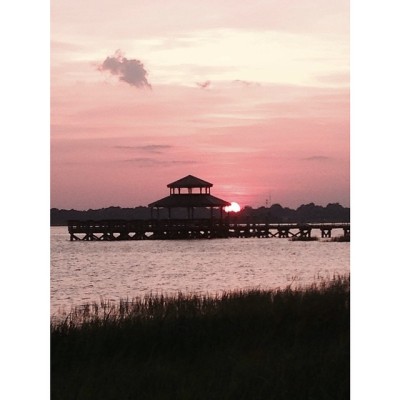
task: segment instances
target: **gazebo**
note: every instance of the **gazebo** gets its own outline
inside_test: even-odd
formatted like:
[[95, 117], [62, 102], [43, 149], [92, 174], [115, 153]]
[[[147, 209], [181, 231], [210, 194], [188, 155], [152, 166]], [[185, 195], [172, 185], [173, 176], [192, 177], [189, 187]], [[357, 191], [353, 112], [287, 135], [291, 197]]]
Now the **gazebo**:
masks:
[[168, 215], [171, 219], [171, 209], [176, 208], [187, 208], [188, 219], [194, 219], [194, 208], [210, 208], [210, 217], [213, 218], [213, 209], [216, 208], [220, 210], [220, 218], [222, 219], [224, 207], [231, 205], [231, 203], [211, 195], [210, 190], [213, 185], [212, 183], [205, 181], [192, 175], [187, 176], [169, 184], [167, 186], [170, 190], [170, 195], [161, 199], [151, 203], [148, 205], [151, 209], [151, 215], [153, 215], [153, 209], [156, 208], [158, 212], [160, 207], [168, 209]]

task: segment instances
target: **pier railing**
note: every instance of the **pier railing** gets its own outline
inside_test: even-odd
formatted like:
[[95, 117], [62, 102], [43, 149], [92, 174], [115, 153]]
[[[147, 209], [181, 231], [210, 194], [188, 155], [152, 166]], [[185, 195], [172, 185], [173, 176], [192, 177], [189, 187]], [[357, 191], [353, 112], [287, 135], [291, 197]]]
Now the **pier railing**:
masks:
[[319, 231], [322, 238], [330, 238], [334, 229], [342, 229], [344, 237], [350, 238], [350, 223], [236, 223], [232, 223], [228, 220], [214, 219], [167, 219], [159, 220], [153, 219], [151, 220], [107, 220], [95, 221], [91, 220], [83, 221], [72, 220], [68, 222], [68, 229], [70, 236], [70, 240], [133, 240], [162, 239], [186, 239], [244, 237], [275, 238], [310, 238], [313, 230]]

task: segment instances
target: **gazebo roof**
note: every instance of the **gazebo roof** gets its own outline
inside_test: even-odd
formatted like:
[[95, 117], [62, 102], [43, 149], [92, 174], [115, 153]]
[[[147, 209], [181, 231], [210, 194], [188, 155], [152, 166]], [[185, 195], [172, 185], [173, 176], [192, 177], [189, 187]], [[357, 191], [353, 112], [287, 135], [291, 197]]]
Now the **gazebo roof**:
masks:
[[213, 184], [198, 178], [192, 175], [189, 175], [185, 177], [178, 180], [167, 185], [168, 188], [196, 188], [211, 187], [214, 185]]
[[221, 207], [228, 206], [232, 203], [223, 200], [209, 194], [173, 194], [171, 195], [149, 204], [149, 207], [162, 207], [167, 208], [190, 207]]

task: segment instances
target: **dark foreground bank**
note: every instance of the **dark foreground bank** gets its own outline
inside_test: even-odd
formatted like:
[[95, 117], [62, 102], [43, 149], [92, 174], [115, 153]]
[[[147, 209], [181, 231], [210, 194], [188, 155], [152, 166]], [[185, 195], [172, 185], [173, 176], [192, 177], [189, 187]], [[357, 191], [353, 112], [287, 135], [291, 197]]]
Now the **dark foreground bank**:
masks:
[[300, 290], [252, 291], [228, 293], [219, 298], [183, 295], [173, 298], [160, 296], [131, 301], [122, 301], [118, 304], [94, 304], [78, 309], [65, 321], [51, 324], [51, 399], [58, 399], [228, 399], [350, 399], [350, 277], [337, 277], [330, 282]]

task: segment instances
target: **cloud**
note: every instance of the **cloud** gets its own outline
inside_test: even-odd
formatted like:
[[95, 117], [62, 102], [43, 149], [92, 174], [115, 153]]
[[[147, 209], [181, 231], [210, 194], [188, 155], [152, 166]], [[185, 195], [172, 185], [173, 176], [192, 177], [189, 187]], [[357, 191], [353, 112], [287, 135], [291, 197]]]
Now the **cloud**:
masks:
[[210, 86], [211, 83], [212, 82], [208, 80], [204, 82], [196, 82], [197, 86], [198, 86], [203, 89], [205, 89]]
[[302, 160], [309, 161], [326, 161], [330, 159], [330, 157], [322, 156], [313, 156], [305, 158]]
[[145, 152], [150, 153], [155, 153], [159, 154], [163, 152], [163, 151], [171, 148], [174, 146], [168, 145], [144, 145], [142, 146], [115, 146], [115, 148], [122, 149], [132, 150], [136, 150]]
[[176, 165], [184, 165], [197, 164], [197, 161], [174, 160], [158, 160], [154, 158], [136, 158], [132, 159], [124, 160], [124, 161], [135, 165], [139, 167], [152, 167], [156, 166], [161, 167], [166, 167]]
[[243, 80], [237, 79], [232, 82], [235, 84], [237, 84], [248, 87], [249, 86], [261, 86], [260, 83], [256, 82], [254, 82]]
[[113, 56], [107, 57], [104, 61], [98, 68], [101, 71], [109, 71], [111, 74], [119, 76], [120, 80], [125, 82], [132, 86], [139, 88], [151, 88], [151, 86], [147, 80], [147, 72], [144, 67], [141, 61], [133, 59], [130, 60], [123, 56], [122, 52], [118, 49]]

